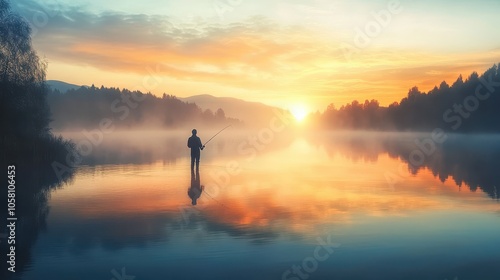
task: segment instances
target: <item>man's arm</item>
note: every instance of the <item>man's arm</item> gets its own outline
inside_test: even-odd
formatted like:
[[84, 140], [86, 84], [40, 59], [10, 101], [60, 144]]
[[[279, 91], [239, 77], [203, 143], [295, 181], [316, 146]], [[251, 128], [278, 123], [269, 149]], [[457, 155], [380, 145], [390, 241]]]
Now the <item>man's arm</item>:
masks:
[[203, 150], [205, 146], [202, 144], [201, 140], [202, 139], [198, 137], [199, 142], [199, 146], [201, 150]]

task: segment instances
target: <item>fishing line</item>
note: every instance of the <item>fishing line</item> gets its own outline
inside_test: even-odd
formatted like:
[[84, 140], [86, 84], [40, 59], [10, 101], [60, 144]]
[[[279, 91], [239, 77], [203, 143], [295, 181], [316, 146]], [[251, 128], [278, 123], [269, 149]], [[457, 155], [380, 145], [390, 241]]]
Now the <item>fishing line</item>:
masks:
[[227, 206], [219, 201], [213, 197], [207, 192], [206, 192], [204, 188], [203, 187], [203, 192], [209, 196], [209, 197], [222, 206], [226, 208], [228, 208]]

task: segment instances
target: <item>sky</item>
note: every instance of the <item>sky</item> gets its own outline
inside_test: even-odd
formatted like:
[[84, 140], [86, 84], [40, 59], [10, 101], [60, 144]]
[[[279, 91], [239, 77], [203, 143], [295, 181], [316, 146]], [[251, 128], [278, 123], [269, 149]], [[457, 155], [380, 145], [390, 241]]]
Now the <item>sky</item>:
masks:
[[405, 97], [410, 87], [418, 86], [421, 91], [428, 91], [445, 80], [451, 85], [461, 73], [466, 78], [474, 71], [481, 73], [500, 61], [500, 37], [498, 33], [500, 1], [492, 0], [465, 1], [431, 0], [414, 1], [406, 0], [309, 0], [182, 0], [123, 0], [119, 1], [85, 0], [15, 0], [11, 5], [32, 25], [34, 49], [48, 62], [47, 79], [63, 81], [79, 85], [91, 85], [135, 89], [161, 96], [165, 93], [183, 97], [201, 94], [232, 97], [261, 102], [290, 109], [299, 106], [308, 111], [324, 110], [331, 102], [337, 107], [355, 100], [375, 99], [386, 106]]

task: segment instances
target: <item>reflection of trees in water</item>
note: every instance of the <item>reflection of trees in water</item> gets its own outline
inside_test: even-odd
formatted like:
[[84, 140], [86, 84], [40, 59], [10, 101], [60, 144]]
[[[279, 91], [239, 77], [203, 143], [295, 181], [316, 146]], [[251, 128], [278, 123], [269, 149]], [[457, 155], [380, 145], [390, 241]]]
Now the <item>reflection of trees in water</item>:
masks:
[[[16, 186], [16, 203], [15, 214], [17, 218], [16, 225], [16, 242], [15, 247], [16, 261], [15, 274], [6, 270], [9, 266], [4, 260], [0, 266], [3, 275], [2, 279], [10, 279], [10, 277], [18, 276], [32, 264], [32, 260], [31, 251], [38, 237], [39, 232], [46, 229], [46, 221], [49, 211], [48, 201], [51, 190], [60, 187], [72, 178], [72, 172], [65, 172], [63, 178], [58, 178], [49, 164], [32, 163], [37, 159], [24, 160], [17, 158], [15, 162], [16, 170], [15, 184]], [[0, 244], [2, 256], [6, 256], [9, 246], [4, 238]], [[7, 191], [3, 190], [0, 196], [2, 201], [7, 201]], [[2, 221], [6, 221], [7, 211], [1, 211], [0, 218]], [[7, 166], [7, 162], [1, 160], [0, 166]]]
[[499, 199], [496, 189], [500, 182], [500, 174], [498, 171], [498, 161], [500, 158], [500, 144], [498, 137], [475, 137], [453, 136], [440, 147], [440, 153], [433, 154], [426, 162], [426, 167], [432, 170], [433, 174], [439, 177], [442, 182], [450, 175], [458, 185], [466, 184], [473, 192], [479, 188], [489, 195], [490, 197]]
[[393, 133], [369, 133], [355, 132], [351, 133], [340, 133], [321, 136], [317, 135], [309, 137], [309, 141], [316, 145], [324, 147], [329, 155], [341, 154], [354, 161], [361, 160], [375, 162], [380, 154], [388, 153], [390, 157], [400, 159], [408, 165], [409, 172], [416, 175], [421, 168], [428, 168], [437, 177], [444, 182], [448, 177], [452, 177], [457, 186], [467, 185], [473, 191], [480, 189], [493, 198], [498, 198], [498, 187], [500, 183], [500, 173], [497, 166], [500, 155], [500, 136], [494, 135], [448, 135], [448, 139], [443, 144], [436, 144], [436, 150], [425, 157], [424, 163], [416, 167], [410, 160], [410, 155], [414, 150], [419, 149], [415, 143], [417, 139], [429, 138], [429, 134]]

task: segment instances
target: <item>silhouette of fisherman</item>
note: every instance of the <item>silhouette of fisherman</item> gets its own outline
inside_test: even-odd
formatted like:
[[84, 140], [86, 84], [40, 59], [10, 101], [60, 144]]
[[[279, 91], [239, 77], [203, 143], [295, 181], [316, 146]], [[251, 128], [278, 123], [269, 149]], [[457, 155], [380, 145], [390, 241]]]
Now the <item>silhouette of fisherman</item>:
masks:
[[203, 150], [205, 146], [202, 144], [201, 140], [197, 135], [197, 130], [193, 128], [192, 132], [192, 136], [188, 138], [187, 146], [192, 149], [191, 150], [191, 171], [194, 172], [194, 166], [196, 161], [196, 171], [198, 172], [199, 168], [200, 154], [200, 150]]
[[196, 172], [196, 177], [194, 172], [191, 172], [191, 185], [189, 189], [188, 190], [188, 195], [191, 199], [192, 201], [192, 205], [197, 205], [197, 199], [199, 199], [203, 190], [204, 186], [201, 185], [199, 172]]

